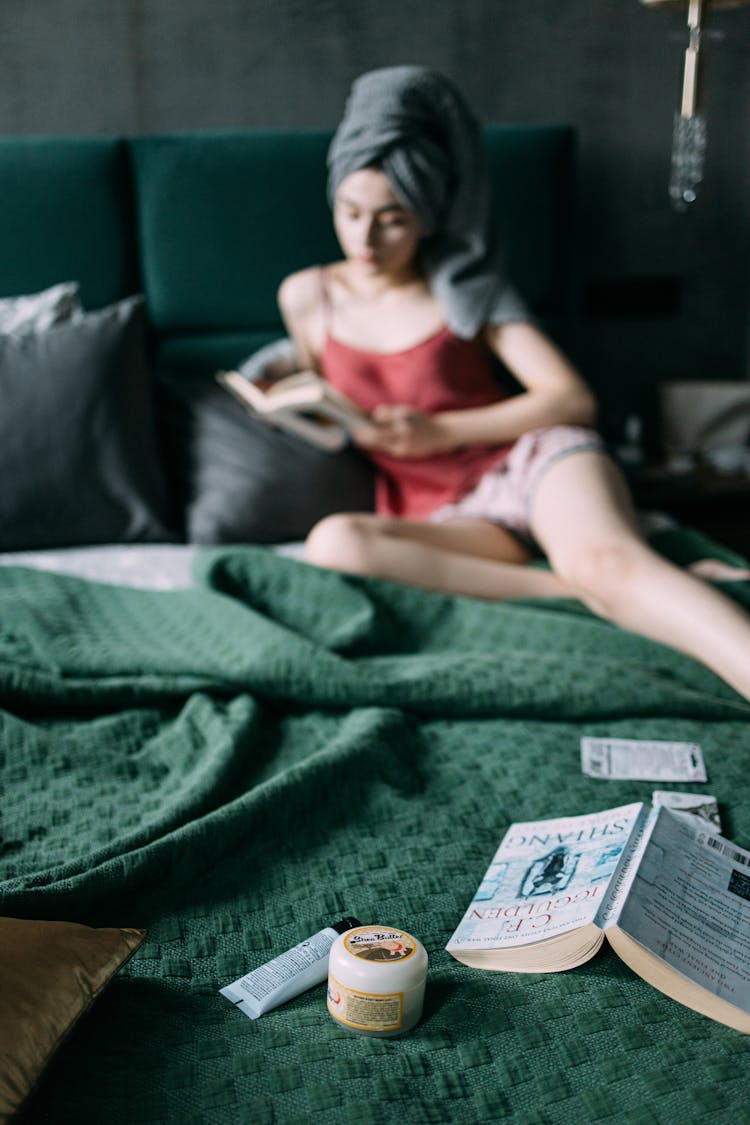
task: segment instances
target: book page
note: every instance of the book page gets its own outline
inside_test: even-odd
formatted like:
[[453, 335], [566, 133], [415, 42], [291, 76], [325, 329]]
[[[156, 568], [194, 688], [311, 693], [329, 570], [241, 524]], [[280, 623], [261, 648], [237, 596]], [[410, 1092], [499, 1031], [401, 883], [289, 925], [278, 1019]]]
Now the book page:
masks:
[[629, 843], [644, 806], [638, 803], [588, 815], [514, 824], [505, 835], [465, 915], [447, 947], [448, 951], [461, 951], [507, 949], [557, 936], [592, 922], [603, 900], [609, 883]]
[[261, 388], [265, 393], [271, 396], [310, 392], [313, 396], [320, 393], [322, 382], [321, 378], [315, 372], [306, 370], [286, 375], [279, 379], [265, 377], [254, 380], [254, 385]]
[[750, 1012], [750, 854], [727, 840], [662, 808], [658, 813], [647, 847], [617, 921], [618, 927], [681, 974], [731, 1004]]

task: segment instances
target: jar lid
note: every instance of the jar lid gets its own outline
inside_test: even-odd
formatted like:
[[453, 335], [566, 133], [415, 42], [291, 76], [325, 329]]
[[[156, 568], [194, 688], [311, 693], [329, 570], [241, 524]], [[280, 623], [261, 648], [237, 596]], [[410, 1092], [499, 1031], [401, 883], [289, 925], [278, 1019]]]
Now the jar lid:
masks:
[[427, 971], [427, 954], [421, 942], [410, 934], [397, 928], [377, 925], [368, 925], [355, 927], [338, 938], [331, 949], [329, 968], [337, 975], [341, 974], [350, 982], [367, 982], [368, 988], [378, 991], [381, 983], [383, 992], [394, 988], [405, 989], [415, 987], [423, 982]]

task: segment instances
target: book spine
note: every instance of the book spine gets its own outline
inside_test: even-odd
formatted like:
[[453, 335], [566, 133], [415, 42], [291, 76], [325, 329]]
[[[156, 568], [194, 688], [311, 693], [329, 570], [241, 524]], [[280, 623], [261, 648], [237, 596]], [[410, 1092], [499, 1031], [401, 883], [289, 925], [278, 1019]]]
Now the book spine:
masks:
[[595, 921], [604, 930], [618, 922], [621, 910], [631, 887], [660, 810], [644, 806], [637, 819], [626, 847], [609, 882], [604, 899], [597, 913]]

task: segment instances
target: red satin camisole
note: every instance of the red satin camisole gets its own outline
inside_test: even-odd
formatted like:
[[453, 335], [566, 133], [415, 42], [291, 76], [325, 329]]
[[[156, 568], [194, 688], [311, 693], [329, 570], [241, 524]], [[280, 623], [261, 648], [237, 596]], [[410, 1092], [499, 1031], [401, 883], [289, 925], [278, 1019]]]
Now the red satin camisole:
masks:
[[[328, 334], [321, 357], [323, 377], [370, 413], [379, 403], [406, 404], [426, 413], [484, 406], [506, 397], [496, 377], [494, 356], [482, 342], [461, 339], [445, 326], [422, 342], [401, 351], [384, 353], [364, 351], [342, 342]], [[376, 489], [376, 508], [379, 513], [414, 518], [423, 518], [445, 504], [454, 502], [472, 490], [487, 470], [503, 461], [512, 446], [472, 446], [423, 458], [402, 458], [366, 451], [377, 468]]]

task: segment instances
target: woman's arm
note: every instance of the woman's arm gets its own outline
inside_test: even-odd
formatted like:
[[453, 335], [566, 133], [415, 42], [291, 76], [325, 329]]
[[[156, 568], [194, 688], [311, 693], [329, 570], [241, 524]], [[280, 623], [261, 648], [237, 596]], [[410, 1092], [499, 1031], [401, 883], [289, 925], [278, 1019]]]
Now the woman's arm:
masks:
[[519, 322], [489, 327], [484, 334], [487, 342], [524, 389], [521, 393], [487, 407], [446, 413], [440, 416], [441, 423], [456, 445], [512, 441], [531, 429], [559, 424], [592, 426], [596, 419], [596, 403], [592, 392], [572, 365], [545, 334], [533, 324]]
[[302, 369], [319, 370], [318, 356], [322, 347], [322, 340], [318, 338], [322, 330], [322, 317], [319, 268], [313, 267], [288, 276], [280, 285], [277, 298], [280, 311], [287, 331], [294, 342]]
[[596, 418], [596, 404], [593, 395], [577, 371], [541, 330], [528, 323], [511, 323], [489, 327], [485, 334], [487, 343], [524, 388], [521, 393], [486, 406], [447, 411], [428, 416], [405, 406], [381, 406], [372, 413], [378, 428], [371, 434], [363, 435], [362, 445], [398, 456], [423, 456], [476, 444], [502, 444], [513, 441], [529, 430], [560, 424], [592, 426]]

